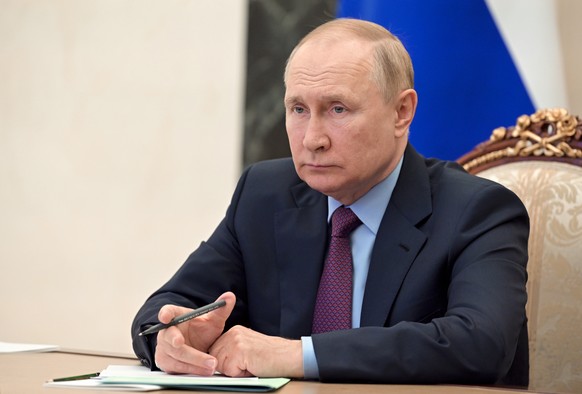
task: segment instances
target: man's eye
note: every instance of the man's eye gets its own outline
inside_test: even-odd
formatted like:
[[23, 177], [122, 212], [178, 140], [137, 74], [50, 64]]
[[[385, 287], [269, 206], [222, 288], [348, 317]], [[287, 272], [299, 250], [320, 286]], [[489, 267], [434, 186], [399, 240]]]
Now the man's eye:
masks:
[[340, 106], [337, 106], [333, 107], [333, 112], [337, 114], [340, 114], [345, 112], [345, 108]]
[[301, 107], [294, 107], [294, 109], [293, 109], [295, 113], [300, 114], [304, 113], [305, 109]]

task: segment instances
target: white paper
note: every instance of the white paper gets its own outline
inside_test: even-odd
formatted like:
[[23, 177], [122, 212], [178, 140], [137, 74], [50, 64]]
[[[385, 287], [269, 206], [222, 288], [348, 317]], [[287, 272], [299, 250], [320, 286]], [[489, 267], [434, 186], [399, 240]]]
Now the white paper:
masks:
[[99, 379], [86, 379], [82, 380], [72, 381], [52, 382], [45, 382], [44, 387], [63, 388], [77, 388], [81, 389], [86, 388], [103, 390], [126, 391], [143, 392], [161, 390], [162, 386], [148, 385], [128, 385], [130, 384], [117, 385], [113, 384], [109, 385], [103, 385]]
[[[219, 373], [217, 373], [209, 377], [205, 376], [182, 374], [176, 374], [170, 375], [161, 371], [152, 371], [147, 367], [139, 365], [110, 365], [101, 372], [99, 378], [112, 377], [130, 377], [134, 378], [145, 377], [169, 377], [182, 378], [182, 377], [206, 379], [210, 378], [217, 379], [221, 378], [230, 381], [234, 380], [234, 378], [227, 377]], [[253, 380], [258, 380], [258, 377], [246, 377], [242, 378], [235, 378], [238, 379]]]
[[41, 352], [54, 351], [59, 349], [59, 347], [55, 345], [37, 344], [10, 343], [8, 342], [0, 342], [0, 353], [6, 353], [29, 352]]
[[290, 379], [280, 378], [273, 378], [261, 379], [256, 377], [234, 378], [218, 374], [209, 377], [193, 375], [175, 375], [157, 371], [151, 371], [146, 367], [138, 365], [110, 365], [97, 377], [88, 379], [68, 381], [46, 382], [44, 387], [79, 388], [87, 388], [103, 390], [138, 391], [152, 391], [167, 388], [174, 388], [188, 390], [204, 389], [202, 390], [237, 391], [270, 391], [275, 390], [287, 383]]
[[121, 374], [125, 372], [137, 374], [141, 373], [144, 374], [149, 371], [147, 368], [143, 371], [141, 366], [125, 366], [120, 365], [116, 366], [110, 366], [99, 374], [99, 377], [78, 380], [60, 381], [50, 381], [45, 383], [43, 387], [66, 388], [86, 388], [104, 390], [131, 391], [136, 392], [140, 392], [161, 390], [163, 387], [157, 385], [131, 384], [114, 384], [106, 385], [102, 384], [101, 379], [106, 376], [110, 376], [113, 374]]

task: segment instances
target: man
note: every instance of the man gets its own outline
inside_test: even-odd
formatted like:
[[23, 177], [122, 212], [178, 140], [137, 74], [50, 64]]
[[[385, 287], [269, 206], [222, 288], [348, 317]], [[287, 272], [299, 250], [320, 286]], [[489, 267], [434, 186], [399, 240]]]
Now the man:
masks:
[[[291, 53], [285, 74], [286, 126], [293, 158], [252, 164], [241, 177], [225, 217], [211, 237], [190, 256], [173, 278], [147, 300], [133, 323], [134, 350], [145, 364], [173, 373], [213, 374], [216, 370], [231, 376], [280, 376], [338, 381], [528, 385], [528, 357], [525, 306], [528, 216], [518, 197], [502, 186], [464, 173], [456, 164], [421, 157], [408, 142], [408, 132], [417, 104], [411, 61], [400, 41], [381, 26], [359, 20], [339, 19], [324, 24], [305, 37]], [[348, 258], [354, 269], [351, 277], [348, 326], [330, 331], [315, 329], [336, 307], [325, 307], [323, 287], [328, 285], [327, 265], [336, 253], [328, 225], [336, 210], [355, 214], [356, 228], [348, 236]], [[150, 337], [138, 337], [137, 333], [159, 321], [163, 322], [218, 298], [226, 300], [226, 306]]]

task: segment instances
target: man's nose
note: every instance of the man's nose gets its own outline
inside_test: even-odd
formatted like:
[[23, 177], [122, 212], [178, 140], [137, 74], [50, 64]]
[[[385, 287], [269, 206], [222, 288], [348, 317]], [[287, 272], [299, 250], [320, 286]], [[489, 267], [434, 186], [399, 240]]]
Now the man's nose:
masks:
[[314, 116], [312, 115], [309, 120], [305, 133], [304, 137], [303, 144], [305, 148], [311, 151], [323, 151], [328, 149], [330, 145], [330, 141], [325, 126], [325, 122], [318, 116]]

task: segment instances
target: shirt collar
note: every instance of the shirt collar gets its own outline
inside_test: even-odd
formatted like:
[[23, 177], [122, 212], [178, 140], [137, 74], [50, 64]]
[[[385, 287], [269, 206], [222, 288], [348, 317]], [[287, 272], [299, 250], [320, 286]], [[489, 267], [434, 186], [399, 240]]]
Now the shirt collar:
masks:
[[[362, 197], [349, 206], [362, 222], [367, 227], [376, 235], [396, 184], [402, 166], [403, 158], [401, 158], [396, 167], [386, 178], [376, 185]], [[333, 212], [343, 204], [333, 198], [328, 196], [328, 223], [330, 222]]]

